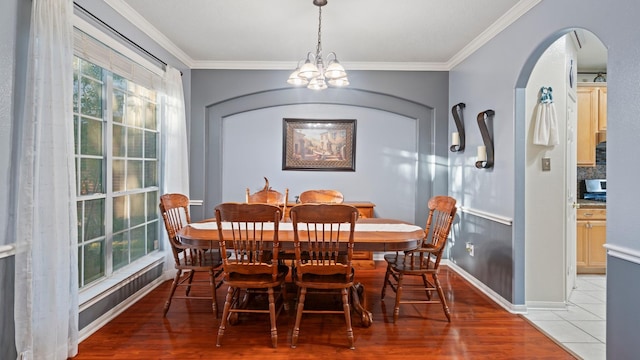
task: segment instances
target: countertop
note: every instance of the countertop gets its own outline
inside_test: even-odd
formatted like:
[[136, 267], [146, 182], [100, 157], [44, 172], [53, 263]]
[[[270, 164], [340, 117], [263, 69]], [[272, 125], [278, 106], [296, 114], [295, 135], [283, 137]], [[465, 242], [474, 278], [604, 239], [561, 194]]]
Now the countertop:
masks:
[[581, 209], [582, 208], [606, 208], [606, 202], [596, 201], [592, 200], [578, 199], [578, 203]]

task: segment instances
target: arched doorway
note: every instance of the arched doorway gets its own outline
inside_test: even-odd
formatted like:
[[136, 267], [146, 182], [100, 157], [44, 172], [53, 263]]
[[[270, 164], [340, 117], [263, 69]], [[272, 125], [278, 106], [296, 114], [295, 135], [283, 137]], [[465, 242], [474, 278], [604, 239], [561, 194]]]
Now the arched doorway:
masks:
[[[568, 29], [549, 38], [529, 60], [527, 69], [523, 69], [516, 92], [519, 96], [516, 106], [524, 115], [520, 124], [522, 137], [516, 141], [517, 146], [521, 146], [524, 154], [524, 193], [516, 196], [516, 203], [521, 201], [525, 222], [524, 228], [525, 250], [525, 300], [528, 309], [564, 310], [575, 305], [567, 306], [572, 292], [576, 286], [577, 253], [580, 248], [576, 241], [576, 206], [582, 193], [579, 187], [585, 178], [603, 177], [605, 164], [595, 164], [596, 139], [606, 139], [606, 130], [599, 129], [597, 125], [589, 129], [592, 143], [588, 143], [588, 152], [592, 152], [595, 161], [586, 167], [578, 167], [576, 156], [578, 147], [584, 147], [585, 139], [578, 135], [585, 130], [583, 112], [578, 123], [579, 108], [584, 100], [580, 92], [587, 87], [604, 87], [606, 96], [606, 84], [594, 85], [593, 80], [600, 73], [606, 74], [606, 48], [594, 34], [582, 29]], [[553, 88], [553, 98], [557, 116], [558, 143], [554, 145], [538, 145], [533, 142], [536, 131], [537, 113], [540, 107], [540, 92], [543, 87]], [[604, 324], [605, 305], [602, 301], [602, 316], [600, 320]]]

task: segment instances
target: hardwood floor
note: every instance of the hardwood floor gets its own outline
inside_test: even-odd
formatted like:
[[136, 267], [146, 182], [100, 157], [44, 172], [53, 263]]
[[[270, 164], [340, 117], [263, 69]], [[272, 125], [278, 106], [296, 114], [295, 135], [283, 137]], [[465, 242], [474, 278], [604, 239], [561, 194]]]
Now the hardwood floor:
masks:
[[[357, 270], [356, 279], [365, 284], [368, 307], [373, 313], [373, 324], [368, 328], [361, 327], [358, 319], [353, 318], [356, 350], [348, 350], [344, 319], [341, 315], [305, 315], [302, 320], [297, 349], [290, 349], [291, 332], [295, 318], [293, 303], [289, 307], [289, 311], [281, 313], [278, 319], [278, 349], [271, 348], [269, 319], [267, 315], [253, 314], [241, 318], [238, 324], [227, 327], [220, 349], [215, 346], [219, 321], [212, 316], [210, 303], [200, 300], [174, 300], [166, 318], [162, 317], [163, 306], [170, 287], [170, 281], [164, 283], [80, 344], [79, 353], [74, 359], [223, 359], [232, 358], [255, 359], [316, 359], [320, 358], [365, 359], [377, 358], [396, 359], [542, 359], [575, 359], [572, 355], [536, 329], [521, 316], [511, 314], [494, 303], [445, 266], [441, 268], [440, 278], [451, 310], [451, 323], [447, 322], [441, 307], [437, 305], [401, 305], [399, 321], [393, 325], [392, 314], [395, 293], [388, 289], [384, 303], [379, 298], [384, 275], [384, 262], [378, 262], [375, 270]], [[226, 290], [225, 285], [218, 290], [218, 307], [222, 309]]]

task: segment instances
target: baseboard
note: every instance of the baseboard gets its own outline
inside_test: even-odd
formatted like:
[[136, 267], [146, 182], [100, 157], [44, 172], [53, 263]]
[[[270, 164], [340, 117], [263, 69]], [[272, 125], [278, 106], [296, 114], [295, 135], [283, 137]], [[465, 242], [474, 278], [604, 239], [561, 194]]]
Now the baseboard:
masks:
[[83, 328], [79, 332], [79, 342], [81, 342], [97, 331], [131, 306], [147, 295], [158, 286], [165, 281], [164, 275], [151, 282], [107, 312]]
[[567, 304], [564, 302], [555, 302], [533, 301], [529, 301], [526, 306], [528, 310], [567, 310]]
[[499, 305], [511, 313], [516, 314], [525, 314], [527, 311], [527, 305], [514, 305], [490, 288], [467, 272], [456, 264], [447, 259], [443, 259], [440, 265], [445, 265], [470, 283], [478, 290], [484, 294], [497, 304]]

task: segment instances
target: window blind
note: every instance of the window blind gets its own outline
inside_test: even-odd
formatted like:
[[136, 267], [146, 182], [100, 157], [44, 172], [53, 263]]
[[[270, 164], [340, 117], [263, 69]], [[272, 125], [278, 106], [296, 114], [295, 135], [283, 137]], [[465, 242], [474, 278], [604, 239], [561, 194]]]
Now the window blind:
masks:
[[143, 66], [91, 36], [78, 28], [74, 28], [74, 54], [83, 59], [91, 62], [116, 74], [147, 88], [156, 90], [160, 89], [161, 83], [161, 76]]

